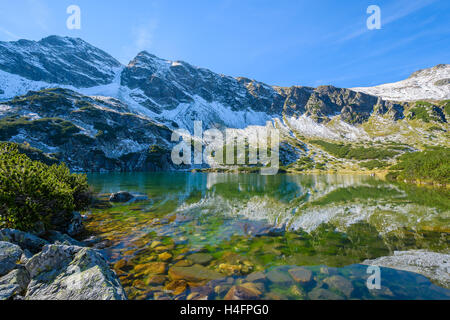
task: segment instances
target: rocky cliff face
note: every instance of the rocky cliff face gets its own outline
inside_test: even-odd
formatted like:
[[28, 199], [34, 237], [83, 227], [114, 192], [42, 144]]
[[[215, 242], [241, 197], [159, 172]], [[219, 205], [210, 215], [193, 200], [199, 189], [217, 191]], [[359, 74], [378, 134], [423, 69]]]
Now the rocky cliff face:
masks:
[[0, 109], [0, 140], [21, 143], [27, 143], [34, 147], [55, 158], [65, 162], [73, 169], [79, 171], [100, 171], [165, 170], [171, 169], [168, 161], [170, 154], [169, 144], [171, 133], [168, 128], [149, 119], [127, 112], [127, 107], [117, 100], [113, 99], [90, 98], [66, 89], [49, 89], [38, 92], [30, 92], [26, 95], [17, 97], [9, 102]]
[[[72, 169], [85, 171], [142, 170], [162, 170], [173, 169], [168, 158], [172, 147], [170, 140], [172, 129], [185, 128], [192, 132], [194, 121], [203, 121], [204, 128], [233, 128], [244, 129], [266, 124], [267, 120], [282, 130], [283, 150], [296, 150], [298, 146], [314, 155], [322, 152], [298, 137], [316, 138], [350, 143], [387, 142], [418, 144], [442, 144], [448, 129], [449, 108], [445, 101], [417, 102], [394, 102], [389, 98], [409, 98], [411, 93], [431, 99], [438, 97], [448, 97], [448, 64], [417, 72], [403, 83], [370, 88], [349, 89], [324, 86], [316, 88], [296, 86], [286, 88], [269, 85], [246, 78], [235, 78], [223, 75], [179, 61], [175, 62], [159, 58], [147, 52], [141, 52], [126, 66], [122, 66], [111, 56], [79, 39], [51, 36], [37, 42], [24, 40], [0, 43], [0, 102], [0, 140], [26, 143], [68, 163]], [[283, 154], [283, 158], [299, 158]], [[434, 128], [428, 135], [429, 128]]]
[[25, 79], [63, 85], [70, 85], [80, 88], [110, 83], [113, 79], [117, 71], [121, 66], [119, 62], [106, 53], [80, 39], [54, 36], [50, 36], [37, 42], [25, 40], [20, 40], [16, 42], [0, 42], [0, 70], [23, 77]]

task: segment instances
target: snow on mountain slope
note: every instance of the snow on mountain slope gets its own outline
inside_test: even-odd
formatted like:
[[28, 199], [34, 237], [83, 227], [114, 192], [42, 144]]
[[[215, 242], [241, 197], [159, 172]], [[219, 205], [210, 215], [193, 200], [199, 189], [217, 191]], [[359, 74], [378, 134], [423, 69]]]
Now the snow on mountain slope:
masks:
[[85, 96], [106, 100], [113, 98], [121, 101], [124, 111], [160, 123], [171, 129], [184, 128], [192, 131], [194, 121], [203, 121], [204, 128], [235, 128], [242, 129], [252, 126], [264, 126], [267, 121], [278, 121], [288, 136], [295, 139], [294, 132], [306, 137], [316, 137], [325, 139], [354, 141], [371, 139], [362, 126], [375, 116], [385, 116], [394, 122], [405, 117], [403, 104], [383, 100], [376, 95], [395, 100], [425, 99], [432, 98], [440, 99], [449, 98], [450, 65], [442, 65], [416, 72], [407, 80], [394, 84], [388, 84], [371, 88], [357, 88], [353, 90], [328, 86], [321, 86], [317, 88], [295, 86], [288, 88], [272, 86], [254, 80], [227, 76], [181, 61], [173, 61], [162, 59], [144, 51], [138, 54], [127, 66], [123, 66], [106, 53], [79, 39], [51, 36], [37, 42], [25, 40], [13, 42], [0, 42], [0, 101], [6, 101], [30, 91], [38, 91], [45, 88], [63, 88], [75, 91]]
[[50, 36], [39, 41], [20, 40], [15, 42], [0, 42], [0, 70], [23, 77], [30, 80], [52, 83], [57, 83], [61, 85], [71, 85], [77, 87], [89, 87], [97, 85], [110, 83], [115, 76], [115, 72], [121, 65], [117, 60], [105, 52], [95, 47], [80, 39], [56, 36]]
[[420, 70], [412, 74], [408, 79], [394, 83], [380, 85], [373, 87], [364, 87], [352, 88], [352, 90], [378, 96], [386, 100], [403, 101], [410, 101], [427, 99], [438, 100], [443, 100], [450, 99], [450, 64], [441, 64], [432, 68]]
[[330, 122], [326, 124], [318, 123], [311, 118], [305, 115], [303, 115], [297, 118], [293, 117], [286, 119], [286, 122], [289, 127], [297, 133], [307, 137], [315, 137], [333, 140], [346, 140], [353, 141], [370, 139], [369, 137], [363, 128], [353, 126], [340, 120], [338, 116], [334, 117]]

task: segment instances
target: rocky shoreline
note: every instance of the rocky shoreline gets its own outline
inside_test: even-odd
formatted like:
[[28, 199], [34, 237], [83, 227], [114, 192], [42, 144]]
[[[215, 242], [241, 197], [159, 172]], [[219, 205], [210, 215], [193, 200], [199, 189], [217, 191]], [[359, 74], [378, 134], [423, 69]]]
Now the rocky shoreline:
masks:
[[74, 212], [70, 223], [66, 224], [63, 230], [55, 231], [38, 231], [31, 233], [10, 229], [0, 229], [0, 300], [126, 300], [127, 296], [115, 272], [111, 269], [101, 251], [94, 247], [102, 246], [98, 239], [89, 238], [84, 241], [74, 240], [72, 236], [79, 235], [84, 229], [82, 216], [78, 213]]
[[[89, 237], [81, 242], [71, 237], [83, 235], [84, 229], [83, 221], [87, 218], [77, 212], [73, 212], [71, 218], [60, 221], [54, 221], [53, 227], [58, 230], [46, 230], [42, 225], [36, 225], [33, 232], [25, 232], [8, 228], [0, 229], [0, 300], [127, 300], [127, 296], [116, 273], [110, 267], [101, 250], [105, 245], [96, 236]], [[147, 198], [141, 195], [135, 195], [121, 191], [111, 195], [109, 201], [114, 202], [140, 201]]]
[[29, 233], [10, 229], [0, 229], [0, 300], [123, 300], [128, 299], [115, 273], [109, 267], [107, 262], [99, 250], [82, 246], [84, 244], [58, 232], [51, 232], [51, 238], [58, 238], [53, 243]]

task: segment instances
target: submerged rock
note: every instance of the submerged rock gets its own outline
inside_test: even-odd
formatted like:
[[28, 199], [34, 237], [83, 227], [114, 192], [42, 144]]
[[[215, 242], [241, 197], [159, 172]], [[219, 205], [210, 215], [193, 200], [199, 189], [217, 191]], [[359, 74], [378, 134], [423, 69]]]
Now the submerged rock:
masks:
[[262, 272], [255, 272], [250, 274], [246, 277], [246, 279], [247, 281], [252, 282], [265, 282], [267, 279], [266, 275]]
[[109, 199], [110, 202], [121, 203], [127, 202], [133, 199], [134, 197], [131, 193], [124, 191], [119, 191], [119, 192], [111, 194], [110, 198]]
[[298, 268], [291, 269], [288, 271], [291, 276], [296, 282], [304, 284], [310, 283], [312, 280], [312, 273], [310, 270], [303, 268], [300, 267]]
[[188, 286], [186, 281], [184, 280], [176, 280], [169, 282], [164, 288], [165, 290], [170, 292], [174, 295], [178, 295], [183, 293], [187, 290]]
[[173, 267], [169, 269], [169, 275], [172, 280], [185, 280], [189, 282], [199, 282], [207, 280], [208, 281], [223, 278], [223, 275], [217, 272], [200, 265], [196, 265], [189, 267]]
[[93, 249], [74, 246], [60, 245], [46, 245], [42, 252], [34, 256], [27, 262], [26, 267], [30, 275], [31, 279], [25, 298], [29, 300], [125, 300], [126, 296], [124, 291], [114, 272], [110, 270], [107, 262], [99, 252]]
[[21, 257], [23, 253], [22, 249], [17, 245], [7, 242], [0, 241], [0, 276], [6, 275], [11, 271], [16, 268], [17, 264]]
[[225, 300], [255, 300], [261, 297], [262, 293], [256, 285], [252, 283], [244, 283], [246, 284], [235, 286], [233, 286], [225, 296]]
[[381, 257], [374, 260], [367, 260], [363, 262], [363, 264], [389, 268], [413, 272], [421, 274], [433, 281], [446, 288], [450, 288], [450, 255], [441, 253], [430, 252], [423, 250], [413, 250], [409, 251], [395, 251], [393, 256]]
[[188, 256], [187, 255], [187, 259], [195, 264], [206, 265], [213, 260], [213, 256], [209, 254], [205, 253], [195, 253]]
[[164, 262], [169, 261], [173, 258], [172, 254], [171, 254], [168, 252], [164, 252], [160, 254], [159, 253], [158, 257], [160, 260]]
[[273, 283], [280, 285], [286, 285], [291, 284], [293, 283], [293, 279], [290, 277], [288, 273], [280, 270], [275, 270], [268, 271], [266, 275], [269, 280]]
[[149, 262], [149, 263], [137, 265], [133, 268], [136, 273], [153, 274], [151, 275], [165, 274], [167, 269], [167, 263], [163, 262]]
[[354, 289], [354, 288], [351, 282], [347, 279], [341, 276], [337, 275], [325, 279], [323, 280], [329, 287], [338, 291], [342, 292], [345, 296], [350, 297]]
[[314, 288], [308, 295], [309, 299], [314, 300], [344, 300], [344, 298], [343, 297], [336, 294], [331, 291], [321, 288]]

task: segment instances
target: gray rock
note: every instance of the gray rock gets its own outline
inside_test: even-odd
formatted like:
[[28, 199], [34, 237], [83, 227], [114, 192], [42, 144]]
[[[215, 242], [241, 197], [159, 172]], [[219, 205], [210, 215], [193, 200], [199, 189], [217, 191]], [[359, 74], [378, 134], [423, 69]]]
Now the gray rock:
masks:
[[108, 54], [99, 49], [94, 47], [80, 39], [56, 36], [50, 36], [39, 41], [20, 40], [13, 42], [0, 42], [0, 69], [26, 78], [32, 80], [69, 85], [77, 87], [90, 87], [110, 83], [113, 79], [115, 75], [115, 70], [120, 67], [120, 63]]
[[323, 274], [330, 275], [336, 275], [338, 274], [338, 270], [335, 268], [325, 266], [320, 268], [320, 272]]
[[300, 268], [295, 268], [291, 269], [288, 271], [292, 278], [297, 282], [305, 284], [310, 283], [312, 280], [312, 272], [309, 270], [304, 268], [298, 267]]
[[112, 202], [120, 203], [127, 202], [133, 199], [134, 197], [133, 195], [128, 192], [123, 191], [119, 191], [119, 192], [111, 194], [109, 201]]
[[450, 288], [450, 255], [448, 254], [431, 252], [423, 250], [412, 250], [408, 251], [396, 251], [393, 256], [381, 257], [374, 260], [366, 260], [362, 264], [384, 267], [413, 272], [421, 274], [430, 279], [438, 283], [445, 288]]
[[49, 242], [36, 236], [32, 234], [17, 230], [11, 229], [0, 229], [0, 241], [4, 241], [9, 242], [15, 244], [19, 246], [24, 250], [28, 250], [33, 253], [39, 252]]
[[213, 256], [209, 254], [205, 253], [195, 253], [188, 256], [186, 258], [195, 264], [206, 265], [213, 260]]
[[91, 236], [83, 240], [82, 241], [83, 246], [93, 247], [95, 245], [101, 242], [102, 240], [102, 238], [97, 236]]
[[309, 299], [314, 300], [344, 300], [344, 298], [328, 290], [321, 288], [314, 288], [308, 295]]
[[7, 242], [0, 241], [0, 276], [6, 275], [15, 268], [17, 263], [20, 259], [23, 253], [20, 247], [14, 244]]
[[267, 279], [266, 275], [262, 272], [255, 272], [250, 274], [246, 277], [246, 280], [249, 282], [265, 282]]
[[337, 275], [330, 277], [323, 280], [329, 287], [338, 291], [342, 292], [345, 296], [350, 297], [354, 289], [354, 288], [351, 282], [347, 279], [341, 276]]
[[73, 217], [70, 222], [68, 226], [67, 231], [68, 235], [73, 236], [75, 236], [79, 234], [84, 231], [83, 220], [81, 214], [77, 212], [73, 212]]
[[0, 300], [7, 300], [19, 296], [24, 295], [25, 292], [30, 281], [30, 277], [28, 271], [23, 267], [17, 269], [12, 271], [5, 276], [0, 278]]
[[42, 252], [34, 256], [25, 266], [30, 273], [31, 279], [25, 298], [28, 300], [126, 300], [126, 295], [116, 275], [109, 267], [107, 262], [99, 252], [93, 249], [74, 246], [58, 245], [46, 245]]
[[83, 243], [74, 239], [68, 235], [57, 231], [49, 231], [46, 237], [47, 241], [48, 240], [53, 244], [57, 243], [61, 244], [65, 244], [77, 246], [84, 247]]
[[19, 263], [24, 265], [31, 259], [33, 255], [29, 250], [25, 249], [24, 251], [23, 249], [23, 253], [20, 259], [20, 262]]
[[291, 284], [293, 283], [293, 279], [291, 278], [287, 272], [275, 269], [275, 270], [268, 271], [266, 275], [269, 280], [273, 283], [281, 285], [286, 285]]

